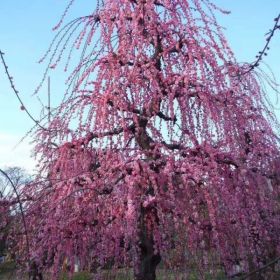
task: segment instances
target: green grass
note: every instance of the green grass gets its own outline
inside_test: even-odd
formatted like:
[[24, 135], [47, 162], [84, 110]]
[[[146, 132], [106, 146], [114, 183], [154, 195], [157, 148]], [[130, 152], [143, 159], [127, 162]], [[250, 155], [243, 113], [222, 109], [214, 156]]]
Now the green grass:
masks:
[[8, 272], [13, 272], [15, 270], [15, 266], [16, 267], [14, 262], [5, 262], [1, 264], [0, 265], [0, 275], [3, 274], [10, 273]]
[[60, 278], [60, 280], [71, 280], [69, 279], [74, 280], [91, 280], [92, 278], [91, 279], [91, 274], [87, 272], [83, 271], [82, 272], [78, 272], [73, 274], [72, 278], [69, 278], [67, 274], [65, 272]]
[[0, 279], [3, 280], [25, 280], [25, 279], [27, 280], [27, 277], [22, 276], [24, 275], [17, 276], [16, 273], [16, 266], [14, 262], [5, 262], [1, 264], [0, 265]]
[[[120, 269], [116, 270], [104, 270], [102, 273], [102, 280], [133, 280], [133, 273], [131, 269]], [[11, 262], [7, 262], [0, 265], [0, 280], [18, 280], [16, 279], [24, 280], [29, 278], [23, 278], [22, 273], [17, 279], [16, 274], [16, 268], [15, 263]], [[161, 269], [157, 269], [157, 280], [181, 280], [186, 279], [186, 274], [182, 272], [169, 270], [165, 270], [160, 268]], [[70, 277], [67, 273], [63, 273], [58, 280], [91, 280], [93, 275], [88, 272], [83, 271], [75, 273]], [[214, 279], [212, 275], [205, 276], [207, 280], [224, 280], [226, 279], [223, 273], [219, 273]], [[201, 280], [200, 276], [195, 272], [188, 273], [188, 280]]]
[[[197, 273], [193, 272], [189, 273], [187, 278], [185, 273], [181, 272], [177, 272], [170, 270], [158, 269], [157, 272], [157, 280], [176, 280], [180, 279], [181, 280], [185, 279], [192, 280], [200, 280], [201, 278]], [[120, 269], [118, 270], [106, 270], [102, 272], [102, 279], [105, 280], [133, 280], [133, 274], [132, 270], [126, 269]], [[90, 277], [92, 277], [90, 273], [86, 272], [77, 272], [79, 273], [75, 273], [72, 277], [69, 277], [66, 273], [61, 276], [60, 280], [88, 280], [93, 279]], [[223, 273], [222, 272], [217, 274], [217, 276], [213, 278], [213, 276], [209, 274], [205, 276], [207, 280], [224, 280], [226, 279]]]

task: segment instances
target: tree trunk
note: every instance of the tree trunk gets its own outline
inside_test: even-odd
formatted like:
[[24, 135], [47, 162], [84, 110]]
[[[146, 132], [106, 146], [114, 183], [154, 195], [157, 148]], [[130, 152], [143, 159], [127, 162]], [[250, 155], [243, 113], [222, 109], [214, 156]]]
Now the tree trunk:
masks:
[[135, 271], [135, 280], [155, 280], [156, 278], [156, 268], [159, 263], [160, 263], [161, 259], [160, 255], [158, 254], [154, 255], [153, 244], [151, 238], [147, 238], [145, 244], [141, 244], [140, 248], [141, 250], [141, 254], [137, 271]]
[[[252, 273], [252, 275], [251, 275], [246, 279], [251, 280], [265, 280], [265, 279], [261, 272], [255, 272], [257, 273]], [[253, 272], [253, 271], [257, 270], [257, 269], [254, 263], [253, 262], [253, 257], [251, 256], [249, 256], [249, 272]]]
[[41, 272], [39, 271], [38, 266], [34, 260], [33, 262], [31, 262], [29, 274], [29, 280], [43, 280], [43, 276]]
[[154, 245], [153, 234], [152, 229], [148, 230], [146, 225], [147, 219], [150, 215], [153, 215], [152, 210], [142, 209], [141, 213], [142, 213], [141, 217], [140, 226], [140, 253], [138, 266], [135, 270], [134, 275], [135, 280], [156, 280], [156, 268], [158, 264], [159, 264], [161, 260], [161, 256], [158, 254], [154, 254]]

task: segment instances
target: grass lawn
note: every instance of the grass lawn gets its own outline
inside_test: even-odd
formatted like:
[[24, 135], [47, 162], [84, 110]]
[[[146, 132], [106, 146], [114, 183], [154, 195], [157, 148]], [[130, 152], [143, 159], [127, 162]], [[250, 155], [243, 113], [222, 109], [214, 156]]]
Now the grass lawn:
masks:
[[[202, 278], [195, 272], [190, 272], [187, 276], [185, 273], [168, 270], [166, 270], [159, 268], [157, 271], [157, 280], [199, 280]], [[16, 269], [15, 263], [11, 262], [6, 262], [0, 265], [0, 280], [28, 280], [28, 276], [18, 272]], [[133, 280], [133, 275], [132, 270], [128, 269], [120, 269], [118, 270], [105, 270], [101, 273], [103, 274], [102, 280]], [[74, 274], [72, 278], [69, 278], [66, 273], [61, 275], [60, 280], [91, 280], [93, 275], [87, 272], [79, 272]], [[222, 272], [213, 278], [210, 274], [205, 278], [208, 280], [228, 280]], [[273, 280], [280, 279], [280, 275], [278, 274], [272, 275], [269, 279]], [[48, 280], [48, 278], [45, 274], [44, 280]], [[235, 280], [239, 280], [236, 277]]]
[[11, 262], [7, 262], [0, 264], [0, 279], [3, 280], [23, 280], [28, 279], [21, 275], [21, 278], [19, 274], [17, 277], [16, 272], [16, 270], [15, 263]]
[[[12, 262], [7, 262], [0, 265], [0, 280], [28, 280], [28, 276], [18, 272], [16, 270], [15, 264]], [[184, 279], [193, 280], [198, 280], [201, 278], [195, 273], [190, 273], [187, 278], [186, 274], [178, 272], [174, 274], [174, 271], [168, 271], [161, 269], [157, 269], [157, 280], [186, 280]], [[133, 274], [131, 270], [127, 269], [121, 269], [116, 271], [112, 270], [108, 270], [103, 272], [103, 280], [133, 280]], [[91, 280], [91, 274], [87, 272], [78, 272], [73, 275], [72, 279], [71, 279], [65, 274], [61, 275], [60, 280], [87, 280]], [[207, 279], [212, 280], [224, 280], [225, 278], [222, 274], [220, 276], [214, 279], [210, 277]], [[48, 280], [49, 279], [45, 276], [44, 280]]]

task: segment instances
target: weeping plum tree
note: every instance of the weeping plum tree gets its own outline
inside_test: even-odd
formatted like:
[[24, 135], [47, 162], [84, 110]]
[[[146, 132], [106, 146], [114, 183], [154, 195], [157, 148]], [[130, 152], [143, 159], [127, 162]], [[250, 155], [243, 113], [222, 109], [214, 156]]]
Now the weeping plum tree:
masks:
[[[63, 18], [74, 1], [71, 1], [56, 29], [58, 33], [42, 61], [49, 59], [48, 69], [55, 68], [61, 60], [65, 62], [65, 71], [74, 64], [68, 79], [68, 88], [47, 129], [38, 128], [36, 152], [41, 158], [39, 180], [25, 190], [25, 196], [31, 198], [25, 205], [31, 257], [38, 270], [52, 269], [55, 280], [66, 258], [72, 272], [77, 258], [82, 269], [92, 268], [101, 278], [100, 269], [110, 264], [110, 268], [132, 267], [136, 280], [152, 280], [156, 278], [156, 267], [161, 262], [168, 268], [196, 262], [203, 280], [204, 271], [215, 268], [214, 259], [219, 261], [228, 276], [238, 267], [242, 273], [262, 266], [279, 254], [279, 173], [279, 142], [274, 132], [278, 125], [265, 102], [258, 74], [248, 65], [238, 64], [215, 18], [217, 12], [226, 13], [207, 0], [103, 0], [90, 15], [75, 19], [62, 27]], [[75, 55], [76, 49], [81, 50], [78, 62]], [[41, 180], [46, 175], [47, 181]]]

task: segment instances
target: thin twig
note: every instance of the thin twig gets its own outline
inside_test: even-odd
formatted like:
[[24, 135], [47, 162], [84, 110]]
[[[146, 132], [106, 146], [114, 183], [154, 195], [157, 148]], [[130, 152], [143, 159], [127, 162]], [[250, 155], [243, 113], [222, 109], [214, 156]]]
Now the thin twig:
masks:
[[243, 75], [248, 73], [254, 69], [255, 67], [259, 66], [259, 62], [261, 61], [263, 56], [265, 55], [266, 56], [269, 49], [269, 45], [273, 36], [274, 36], [276, 30], [279, 29], [280, 29], [280, 25], [278, 25], [280, 18], [280, 14], [274, 19], [275, 23], [273, 29], [269, 31], [266, 35], [270, 34], [269, 35], [267, 39], [266, 38], [266, 43], [262, 50], [258, 53], [260, 54], [255, 57], [257, 57], [256, 61], [251, 64], [249, 68], [244, 72], [242, 73]]
[[5, 61], [4, 57], [4, 53], [0, 50], [0, 54], [2, 63], [4, 67], [5, 71], [6, 74], [10, 83], [10, 85], [12, 89], [15, 94], [21, 105], [21, 109], [25, 111], [31, 120], [37, 125], [44, 130], [48, 130], [47, 129], [43, 127], [43, 126], [39, 124], [39, 121], [35, 119], [27, 109], [19, 95], [19, 91], [17, 90], [13, 81], [13, 77], [10, 74], [8, 70], [8, 67]]

